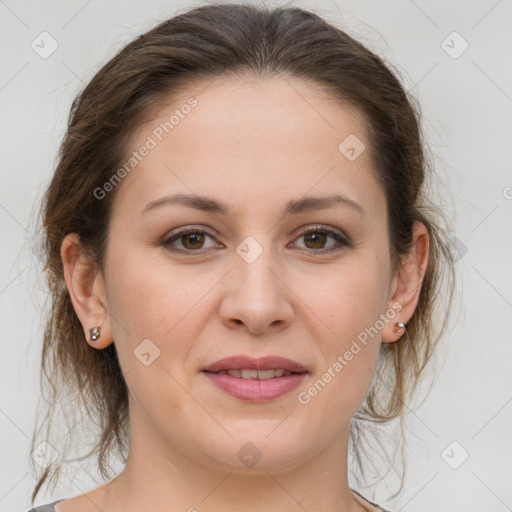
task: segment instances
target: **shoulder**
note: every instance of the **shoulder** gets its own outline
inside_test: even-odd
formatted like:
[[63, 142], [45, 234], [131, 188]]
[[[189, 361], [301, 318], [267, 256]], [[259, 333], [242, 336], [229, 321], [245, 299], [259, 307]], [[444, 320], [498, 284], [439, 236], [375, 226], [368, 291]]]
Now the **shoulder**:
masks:
[[55, 505], [62, 500], [57, 500], [50, 503], [33, 508], [28, 511], [29, 512], [55, 512]]

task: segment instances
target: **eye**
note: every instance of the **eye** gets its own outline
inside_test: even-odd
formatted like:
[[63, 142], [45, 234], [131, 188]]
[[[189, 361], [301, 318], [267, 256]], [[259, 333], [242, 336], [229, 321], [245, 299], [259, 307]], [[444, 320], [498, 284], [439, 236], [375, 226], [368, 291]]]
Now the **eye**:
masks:
[[[200, 255], [206, 253], [208, 249], [216, 247], [215, 236], [202, 228], [196, 227], [190, 227], [172, 234], [161, 243], [171, 252], [193, 255]], [[350, 238], [337, 231], [321, 226], [314, 226], [302, 232], [295, 240], [304, 239], [304, 247], [299, 247], [301, 250], [315, 254], [323, 254], [338, 251], [346, 247], [350, 247], [351, 243]], [[337, 242], [326, 247], [325, 245], [329, 238]], [[205, 247], [205, 242], [209, 237], [212, 241], [211, 245]]]
[[[195, 228], [188, 228], [172, 235], [163, 241], [164, 246], [171, 251], [188, 254], [194, 253], [197, 254], [201, 254], [207, 251], [200, 251], [200, 249], [204, 249], [205, 238], [215, 239], [213, 236], [203, 229]], [[181, 243], [182, 248], [172, 246], [176, 242]], [[214, 244], [205, 248], [210, 248], [215, 246], [215, 242]]]
[[[315, 254], [321, 254], [328, 253], [340, 250], [345, 247], [350, 247], [351, 243], [349, 238], [336, 231], [320, 226], [309, 228], [301, 233], [297, 239], [297, 240], [304, 239], [305, 247], [301, 247], [306, 250], [310, 249]], [[325, 246], [326, 241], [330, 238], [339, 243], [332, 244], [326, 248]]]

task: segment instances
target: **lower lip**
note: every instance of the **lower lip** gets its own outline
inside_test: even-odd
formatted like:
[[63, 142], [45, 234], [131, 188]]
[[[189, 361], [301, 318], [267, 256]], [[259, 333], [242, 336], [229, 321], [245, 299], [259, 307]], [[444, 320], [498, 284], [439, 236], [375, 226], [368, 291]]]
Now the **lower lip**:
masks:
[[307, 374], [307, 372], [301, 373], [296, 373], [286, 376], [278, 377], [266, 380], [252, 380], [239, 378], [224, 374], [220, 374], [209, 372], [203, 372], [216, 386], [228, 394], [236, 398], [252, 402], [263, 402], [276, 399], [290, 392], [299, 386]]

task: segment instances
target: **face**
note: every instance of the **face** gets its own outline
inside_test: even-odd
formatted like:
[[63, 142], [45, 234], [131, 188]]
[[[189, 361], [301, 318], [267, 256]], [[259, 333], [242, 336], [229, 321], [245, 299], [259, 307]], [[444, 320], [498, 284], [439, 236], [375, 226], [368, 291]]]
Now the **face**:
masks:
[[[219, 80], [189, 88], [136, 132], [132, 145], [142, 158], [118, 186], [113, 206], [103, 278], [112, 335], [130, 393], [131, 432], [154, 440], [160, 454], [184, 457], [224, 469], [247, 471], [250, 457], [259, 460], [252, 471], [293, 467], [346, 438], [350, 420], [368, 392], [379, 351], [383, 321], [396, 315], [392, 299], [395, 283], [390, 264], [385, 196], [375, 177], [364, 123], [355, 111], [335, 102], [316, 87], [299, 79]], [[214, 366], [215, 362], [235, 356], [248, 357]], [[285, 374], [253, 370], [288, 368]], [[235, 369], [231, 374], [215, 373], [228, 367]], [[335, 196], [342, 200], [310, 201]]]

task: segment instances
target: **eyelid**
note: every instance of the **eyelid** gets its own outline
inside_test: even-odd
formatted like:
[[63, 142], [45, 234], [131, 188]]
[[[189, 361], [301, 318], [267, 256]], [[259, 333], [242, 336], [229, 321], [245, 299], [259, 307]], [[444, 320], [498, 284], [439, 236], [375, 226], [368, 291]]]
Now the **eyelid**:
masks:
[[296, 237], [316, 231], [323, 231], [329, 233], [335, 234], [343, 238], [347, 243], [351, 242], [351, 238], [347, 234], [341, 230], [328, 225], [318, 224], [312, 224], [314, 225], [307, 224], [306, 227], [302, 226], [298, 229], [298, 233]]
[[[333, 253], [338, 251], [345, 247], [349, 248], [353, 246], [352, 238], [342, 231], [336, 228], [329, 226], [320, 224], [306, 225], [298, 228], [299, 232], [295, 235], [292, 243], [301, 237], [311, 233], [322, 232], [334, 239], [338, 242], [338, 245], [330, 248], [322, 249], [297, 248], [300, 250], [311, 254], [320, 254]], [[171, 239], [176, 237], [177, 241], [182, 236], [192, 233], [204, 233], [219, 243], [215, 234], [210, 229], [205, 226], [199, 225], [192, 225], [182, 228], [178, 228], [165, 235], [162, 241], [163, 246], [171, 245]], [[167, 248], [171, 252], [189, 255], [201, 255], [206, 253], [211, 248], [194, 250], [173, 249]]]
[[[334, 239], [338, 242], [338, 246], [324, 249], [316, 249], [299, 248], [302, 250], [313, 254], [332, 253], [339, 251], [344, 247], [349, 248], [353, 247], [352, 238], [339, 229], [324, 225], [318, 224], [316, 225], [311, 225], [305, 229], [302, 230], [295, 236], [294, 241], [310, 233], [322, 232]], [[341, 244], [341, 248], [339, 244]]]
[[193, 232], [204, 232], [210, 236], [216, 238], [214, 231], [207, 227], [202, 225], [191, 225], [189, 226], [175, 229], [165, 235], [163, 238], [164, 241], [169, 239], [179, 234], [181, 235], [186, 234]]

